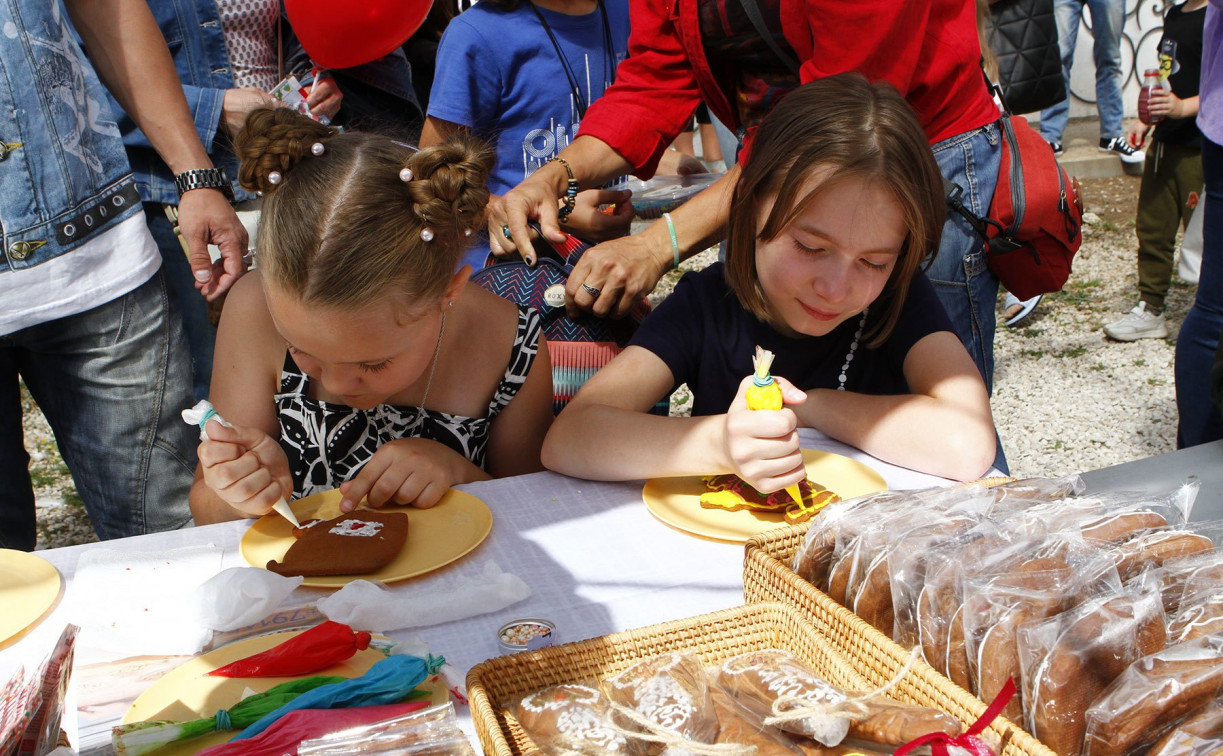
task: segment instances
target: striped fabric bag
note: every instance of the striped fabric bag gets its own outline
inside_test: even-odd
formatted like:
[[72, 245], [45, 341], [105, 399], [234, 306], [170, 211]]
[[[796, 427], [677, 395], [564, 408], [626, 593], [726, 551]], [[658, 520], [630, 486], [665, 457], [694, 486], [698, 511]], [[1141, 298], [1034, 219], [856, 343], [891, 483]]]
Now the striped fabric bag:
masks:
[[[623, 349], [650, 308], [644, 299], [624, 319], [607, 319], [587, 314], [572, 319], [565, 311], [565, 285], [569, 274], [589, 245], [572, 235], [562, 244], [545, 241], [541, 235], [535, 241], [536, 265], [532, 267], [520, 260], [505, 262], [489, 257], [485, 267], [472, 275], [472, 281], [497, 295], [521, 305], [532, 307], [540, 313], [551, 359], [553, 377], [554, 413], [559, 413], [589, 378]], [[532, 224], [533, 229], [539, 234], [539, 228]]]

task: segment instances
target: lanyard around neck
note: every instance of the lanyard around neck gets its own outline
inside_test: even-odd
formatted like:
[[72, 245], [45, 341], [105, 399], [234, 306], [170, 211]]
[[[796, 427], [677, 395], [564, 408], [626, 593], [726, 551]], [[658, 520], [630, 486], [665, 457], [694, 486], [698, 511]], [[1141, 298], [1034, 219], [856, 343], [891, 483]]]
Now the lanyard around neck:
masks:
[[[551, 42], [568, 81], [580, 119], [584, 117], [589, 104], [582, 95], [577, 78], [553, 31], [542, 13], [532, 0], [525, 0], [539, 20]], [[613, 82], [615, 75], [615, 60], [608, 15], [602, 0], [596, 0], [596, 5], [601, 14], [604, 55], [604, 83]]]

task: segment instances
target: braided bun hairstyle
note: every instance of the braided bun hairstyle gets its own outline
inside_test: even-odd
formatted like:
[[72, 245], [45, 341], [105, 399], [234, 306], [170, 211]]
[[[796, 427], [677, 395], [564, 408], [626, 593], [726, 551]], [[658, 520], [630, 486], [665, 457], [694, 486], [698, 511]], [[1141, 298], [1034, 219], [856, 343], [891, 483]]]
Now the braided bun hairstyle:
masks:
[[[411, 305], [443, 294], [472, 235], [483, 226], [492, 156], [486, 144], [469, 136], [418, 151], [382, 135], [341, 131], [320, 124], [286, 108], [253, 110], [234, 143], [241, 162], [238, 179], [243, 187], [265, 193], [257, 241], [258, 263], [263, 278], [306, 303], [352, 310], [391, 295]], [[400, 178], [404, 168], [410, 169], [412, 178], [405, 182]], [[322, 155], [311, 152], [315, 142], [323, 145]], [[274, 170], [282, 175], [276, 184], [268, 179]]]

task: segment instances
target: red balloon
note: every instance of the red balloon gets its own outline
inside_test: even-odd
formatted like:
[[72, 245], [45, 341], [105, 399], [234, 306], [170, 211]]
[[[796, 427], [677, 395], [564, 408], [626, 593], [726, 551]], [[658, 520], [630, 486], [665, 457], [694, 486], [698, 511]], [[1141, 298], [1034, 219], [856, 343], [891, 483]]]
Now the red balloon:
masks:
[[331, 69], [348, 68], [376, 60], [401, 46], [424, 22], [433, 0], [284, 0], [291, 26], [311, 59], [320, 66]]

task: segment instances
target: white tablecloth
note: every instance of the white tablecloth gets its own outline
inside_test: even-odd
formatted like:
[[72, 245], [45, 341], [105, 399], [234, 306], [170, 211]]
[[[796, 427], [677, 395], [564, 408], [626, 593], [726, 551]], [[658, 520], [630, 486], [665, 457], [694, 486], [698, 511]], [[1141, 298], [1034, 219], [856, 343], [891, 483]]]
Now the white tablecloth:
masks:
[[[490, 558], [504, 570], [523, 578], [533, 590], [529, 598], [498, 612], [446, 624], [391, 633], [392, 637], [418, 635], [462, 672], [499, 652], [495, 631], [509, 619], [540, 616], [556, 622], [559, 641], [579, 640], [742, 604], [743, 545], [703, 539], [678, 531], [654, 518], [640, 499], [643, 482], [592, 483], [547, 472], [465, 485], [460, 488], [485, 501], [495, 514], [490, 537], [466, 558], [435, 573], [393, 585], [395, 598], [411, 602], [413, 593], [457, 575], [475, 574]], [[0, 672], [18, 660], [36, 665], [66, 622], [88, 623], [89, 617], [72, 617], [72, 582], [80, 555], [94, 548], [126, 549], [142, 554], [210, 544], [222, 550], [219, 569], [245, 565], [237, 546], [250, 522], [243, 521], [193, 528], [117, 541], [38, 552], [59, 569], [68, 587], [66, 597], [37, 630], [0, 654]], [[884, 463], [808, 429], [802, 430], [803, 446], [839, 453], [865, 463], [884, 477], [890, 488], [901, 489], [938, 485], [946, 481]], [[83, 752], [103, 753], [115, 712], [67, 712], [65, 727]], [[285, 604], [305, 603], [326, 594], [324, 590], [301, 588]], [[476, 743], [467, 710], [459, 706], [464, 727]]]

